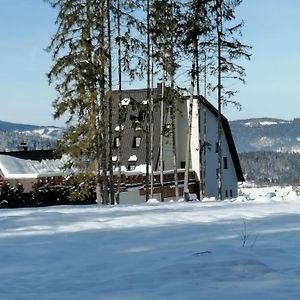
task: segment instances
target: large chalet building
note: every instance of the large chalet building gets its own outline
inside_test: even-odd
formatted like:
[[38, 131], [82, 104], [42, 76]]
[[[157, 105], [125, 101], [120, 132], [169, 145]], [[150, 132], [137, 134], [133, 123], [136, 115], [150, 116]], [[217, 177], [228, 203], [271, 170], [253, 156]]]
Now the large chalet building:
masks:
[[[116, 172], [118, 155], [121, 151], [121, 157], [123, 189], [120, 198], [121, 203], [134, 203], [143, 202], [145, 195], [145, 189], [144, 184], [146, 156], [145, 111], [147, 100], [147, 89], [133, 89], [123, 91], [121, 104], [119, 106], [119, 96], [117, 92], [113, 92], [113, 150], [112, 161]], [[199, 197], [200, 159], [201, 150], [201, 167], [203, 179], [204, 196], [218, 198], [218, 182], [217, 178], [218, 152], [217, 141], [218, 119], [218, 112], [214, 106], [201, 96], [200, 110], [197, 99], [193, 99], [192, 132], [190, 146], [189, 192]], [[0, 186], [4, 179], [14, 184], [18, 182], [24, 184], [26, 191], [30, 190], [32, 185], [42, 180], [59, 182], [63, 175], [63, 171], [58, 168], [59, 161], [54, 161], [51, 150], [31, 151], [8, 152], [0, 152]], [[222, 199], [236, 197], [238, 181], [244, 181], [242, 170], [229, 125], [228, 120], [222, 115]], [[160, 101], [162, 92], [161, 84], [151, 92], [154, 100], [153, 151], [154, 191], [155, 197], [159, 199], [160, 187], [160, 152], [161, 112], [166, 128], [170, 123], [170, 108], [165, 105], [163, 113], [160, 109]], [[180, 191], [181, 197], [183, 193], [184, 173], [186, 155], [188, 124], [188, 117], [189, 97], [181, 99], [178, 104], [178, 111], [176, 117], [176, 139], [177, 165]], [[163, 151], [164, 191], [164, 198], [174, 198], [175, 193], [173, 156], [172, 147], [172, 137], [170, 133], [164, 136]], [[123, 117], [119, 119], [119, 109]], [[201, 134], [201, 147], [199, 141], [199, 134]], [[121, 130], [121, 141], [119, 134]]]
[[[144, 129], [146, 120], [143, 106], [147, 98], [147, 89], [131, 89], [122, 92], [122, 102], [120, 106], [116, 105], [118, 102], [118, 93], [113, 93], [114, 101], [114, 119], [113, 117], [114, 138], [113, 161], [117, 161], [118, 147], [121, 147], [121, 165], [125, 167], [130, 172], [138, 174], [146, 171], [140, 167], [145, 165], [146, 157], [146, 137]], [[194, 99], [193, 107], [192, 128], [192, 133], [190, 147], [190, 192], [195, 193], [199, 195], [199, 186], [200, 168], [199, 164], [201, 151], [202, 170], [205, 184], [204, 187], [204, 195], [207, 197], [218, 197], [218, 183], [217, 176], [218, 154], [217, 140], [218, 120], [218, 112], [216, 108], [204, 98], [201, 96], [201, 101], [200, 110], [198, 110], [198, 100]], [[222, 114], [222, 162], [223, 166], [222, 187], [222, 199], [237, 197], [237, 189], [238, 181], [244, 181], [244, 177], [228, 121]], [[186, 146], [188, 127], [188, 116], [189, 98], [183, 98], [178, 105], [178, 112], [176, 118], [176, 134], [177, 168], [179, 172], [179, 176], [181, 188], [181, 195], [183, 192], [183, 170], [185, 166]], [[154, 122], [153, 137], [154, 151], [153, 156], [155, 181], [158, 185], [159, 178], [160, 162], [160, 148], [159, 150], [161, 113], [159, 104], [162, 92], [161, 85], [153, 89], [154, 107]], [[163, 166], [165, 177], [164, 184], [166, 191], [165, 197], [171, 197], [175, 195], [174, 186], [174, 177], [172, 177], [173, 163], [172, 143], [170, 135], [164, 137], [163, 156]], [[163, 112], [164, 116], [164, 124], [170, 124], [170, 110], [166, 105]], [[118, 124], [117, 119], [119, 109], [122, 109], [123, 118], [123, 122]], [[122, 129], [122, 137], [120, 143], [118, 131]], [[199, 144], [199, 137], [200, 131], [202, 139], [201, 146]]]

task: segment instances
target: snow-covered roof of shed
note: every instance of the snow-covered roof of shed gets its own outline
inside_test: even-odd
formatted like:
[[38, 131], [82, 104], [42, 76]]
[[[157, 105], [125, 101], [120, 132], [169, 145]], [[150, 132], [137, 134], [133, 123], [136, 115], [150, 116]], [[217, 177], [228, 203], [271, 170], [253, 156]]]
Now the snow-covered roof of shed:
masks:
[[59, 176], [63, 175], [63, 171], [61, 168], [64, 163], [63, 159], [49, 160], [42, 160], [41, 162], [37, 161], [20, 159], [12, 156], [4, 155], [0, 155], [0, 169], [5, 179], [9, 179], [32, 178], [46, 177]]

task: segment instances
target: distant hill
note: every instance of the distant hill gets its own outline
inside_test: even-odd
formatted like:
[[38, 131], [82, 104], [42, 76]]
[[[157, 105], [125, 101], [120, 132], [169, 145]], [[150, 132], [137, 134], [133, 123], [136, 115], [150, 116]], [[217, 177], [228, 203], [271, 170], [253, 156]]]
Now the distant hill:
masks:
[[247, 180], [253, 180], [257, 182], [276, 182], [286, 184], [298, 184], [300, 181], [300, 118], [288, 121], [288, 120], [269, 118], [258, 118], [234, 121], [231, 121], [230, 124], [237, 149], [240, 154], [240, 159], [243, 171]]
[[256, 182], [262, 182], [266, 183], [269, 182], [287, 184], [295, 184], [299, 185], [300, 179], [300, 153], [280, 153], [269, 151], [261, 151], [257, 152], [249, 152], [240, 154], [240, 159], [242, 167], [246, 180], [252, 180]]
[[289, 121], [281, 119], [267, 118], [257, 118], [255, 119], [250, 119], [234, 121], [231, 121], [230, 124], [237, 149], [239, 153], [245, 152], [258, 151], [292, 152], [300, 152], [300, 118]]
[[28, 146], [28, 149], [32, 150], [45, 149], [49, 149], [55, 147], [56, 141], [62, 135], [63, 128], [52, 126], [42, 126], [22, 124], [0, 121], [0, 151], [9, 151], [18, 150], [20, 143], [26, 142]]
[[[234, 138], [240, 157], [242, 167], [247, 179], [262, 182], [296, 183], [300, 181], [300, 119], [295, 119], [291, 121], [271, 118], [258, 118], [254, 119], [231, 121], [230, 124]], [[56, 142], [63, 132], [63, 128], [51, 126], [43, 126], [19, 124], [0, 121], [0, 151], [10, 151], [19, 149], [20, 143], [26, 142], [29, 150], [51, 149], [56, 147]]]

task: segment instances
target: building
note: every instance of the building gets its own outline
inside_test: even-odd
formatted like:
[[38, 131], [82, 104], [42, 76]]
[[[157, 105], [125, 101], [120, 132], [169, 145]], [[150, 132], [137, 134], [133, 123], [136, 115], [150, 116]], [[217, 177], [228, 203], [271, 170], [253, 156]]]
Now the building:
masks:
[[[116, 171], [119, 150], [121, 153], [122, 176], [123, 186], [128, 193], [121, 196], [123, 204], [123, 198], [130, 199], [134, 197], [140, 201], [145, 195], [144, 183], [146, 156], [146, 129], [147, 89], [133, 89], [123, 91], [121, 105], [118, 104], [118, 92], [113, 92], [113, 149], [112, 162]], [[190, 193], [199, 194], [199, 187], [200, 169], [204, 179], [204, 196], [209, 197], [218, 197], [218, 183], [217, 176], [218, 154], [217, 140], [218, 118], [218, 112], [214, 106], [201, 96], [199, 110], [198, 99], [193, 100], [192, 134], [190, 145], [190, 160], [189, 187]], [[14, 184], [22, 183], [28, 192], [34, 184], [41, 181], [58, 183], [62, 179], [63, 173], [61, 167], [62, 161], [53, 159], [53, 150], [27, 151], [24, 147], [22, 151], [0, 153], [0, 181], [7, 180]], [[222, 118], [222, 166], [223, 170], [222, 183], [222, 198], [232, 198], [237, 196], [237, 187], [238, 181], [244, 181], [242, 170], [228, 121], [223, 115]], [[177, 168], [179, 175], [180, 192], [183, 193], [184, 172], [186, 155], [189, 97], [180, 99], [178, 106], [178, 112], [176, 118], [176, 132]], [[154, 194], [160, 193], [160, 149], [159, 145], [160, 137], [160, 123], [161, 117], [160, 100], [162, 92], [161, 85], [153, 90], [154, 105], [153, 148]], [[167, 133], [164, 137], [163, 152], [164, 186], [164, 198], [169, 198], [175, 196], [173, 157], [171, 135]], [[170, 108], [165, 106], [163, 114], [166, 133], [170, 122]], [[122, 118], [118, 119], [120, 109]], [[201, 146], [198, 140], [201, 136]], [[200, 168], [200, 160], [203, 166]]]
[[[145, 127], [146, 123], [145, 114], [145, 108], [147, 96], [147, 89], [134, 89], [122, 91], [122, 104], [118, 106], [118, 97], [117, 93], [113, 93], [114, 101], [113, 126], [114, 130], [113, 157], [113, 162], [117, 162], [118, 149], [121, 145], [121, 165], [133, 172], [137, 168], [141, 169], [140, 166], [145, 165], [146, 157], [146, 149]], [[218, 191], [217, 168], [218, 158], [217, 139], [218, 117], [218, 112], [216, 108], [204, 98], [201, 96], [200, 107], [200, 114], [198, 114], [198, 102], [196, 98], [193, 101], [192, 136], [190, 146], [190, 171], [196, 173], [196, 183], [190, 192], [199, 192], [199, 186], [200, 170], [199, 163], [201, 150], [202, 169], [204, 181], [204, 193], [206, 197], [218, 197]], [[228, 121], [222, 114], [222, 150], [223, 166], [222, 198], [232, 198], [237, 196], [237, 187], [238, 181], [244, 181], [244, 178], [239, 159], [229, 125]], [[188, 113], [189, 99], [184, 97], [179, 104], [179, 108], [176, 120], [176, 130], [177, 168], [181, 173], [185, 166], [186, 148], [186, 141], [188, 125]], [[153, 162], [153, 168], [155, 172], [160, 170], [159, 162], [160, 152], [159, 146], [160, 134], [160, 119], [161, 113], [159, 104], [162, 90], [160, 85], [152, 91], [155, 105], [154, 110], [154, 116], [153, 141], [154, 145]], [[174, 185], [174, 180], [170, 176], [170, 172], [173, 168], [173, 161], [171, 135], [164, 137], [163, 160], [165, 174], [169, 174], [169, 176], [165, 181], [166, 188]], [[166, 129], [170, 123], [170, 110], [167, 106], [164, 110], [164, 121]], [[117, 118], [119, 109], [122, 109], [123, 121], [118, 123]], [[123, 131], [122, 132], [121, 144], [119, 140], [119, 130]], [[159, 185], [159, 176], [157, 176], [155, 183]], [[201, 136], [201, 146], [199, 146], [199, 133]], [[167, 197], [175, 193], [169, 191]], [[180, 183], [182, 188], [183, 177]]]
[[0, 188], [4, 181], [8, 181], [12, 186], [16, 186], [18, 184], [22, 184], [25, 192], [30, 192], [35, 184], [43, 185], [47, 183], [53, 185], [61, 184], [64, 173], [62, 167], [64, 163], [63, 159], [54, 159], [52, 150], [39, 150], [35, 151], [19, 151], [5, 152], [0, 154]]

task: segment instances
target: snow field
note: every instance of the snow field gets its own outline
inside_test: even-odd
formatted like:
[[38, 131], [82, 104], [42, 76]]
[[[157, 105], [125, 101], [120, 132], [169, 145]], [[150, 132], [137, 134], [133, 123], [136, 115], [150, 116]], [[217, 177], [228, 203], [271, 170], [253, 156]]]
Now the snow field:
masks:
[[242, 189], [244, 196], [220, 202], [215, 201], [183, 203], [158, 203], [154, 200], [149, 204], [130, 206], [123, 205], [110, 207], [94, 206], [55, 207], [7, 210], [0, 210], [0, 256], [1, 260], [0, 277], [0, 300], [59, 299], [117, 300], [122, 299], [226, 299], [299, 299], [300, 295], [300, 198], [291, 187], [259, 189], [245, 185]]

